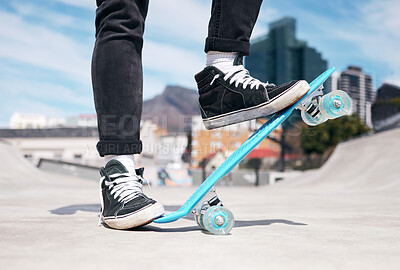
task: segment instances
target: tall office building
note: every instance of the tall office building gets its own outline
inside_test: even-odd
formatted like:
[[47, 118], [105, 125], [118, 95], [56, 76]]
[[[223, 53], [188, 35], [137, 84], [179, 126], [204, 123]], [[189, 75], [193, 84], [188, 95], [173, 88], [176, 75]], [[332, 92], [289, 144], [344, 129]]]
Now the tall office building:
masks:
[[[252, 42], [251, 49], [251, 55], [245, 58], [245, 66], [254, 77], [263, 81], [268, 81], [277, 84], [281, 84], [296, 79], [304, 79], [310, 82], [314, 79], [321, 73], [327, 69], [327, 61], [323, 59], [321, 54], [315, 49], [307, 46], [306, 42], [297, 39], [295, 35], [296, 31], [296, 22], [294, 18], [286, 17], [270, 24], [270, 30], [268, 34]], [[325, 89], [330, 90], [330, 83], [325, 83]]]
[[375, 96], [373, 89], [372, 80], [371, 76], [363, 73], [361, 67], [349, 66], [347, 70], [343, 71], [340, 76], [339, 83], [339, 89], [347, 92], [352, 99], [353, 103], [352, 108], [354, 113], [356, 113], [362, 119], [363, 123], [372, 128], [371, 109]]

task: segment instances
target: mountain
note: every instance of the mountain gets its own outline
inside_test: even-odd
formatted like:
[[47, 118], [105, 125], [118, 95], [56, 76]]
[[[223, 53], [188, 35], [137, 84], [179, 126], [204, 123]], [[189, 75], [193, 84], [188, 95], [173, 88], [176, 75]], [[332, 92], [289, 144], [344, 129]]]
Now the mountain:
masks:
[[182, 132], [186, 131], [186, 128], [190, 122], [189, 119], [194, 115], [199, 115], [198, 95], [196, 91], [178, 86], [167, 86], [162, 94], [148, 100], [144, 101], [142, 119], [145, 120], [151, 119], [154, 123], [158, 124], [162, 128], [168, 130], [168, 132]]

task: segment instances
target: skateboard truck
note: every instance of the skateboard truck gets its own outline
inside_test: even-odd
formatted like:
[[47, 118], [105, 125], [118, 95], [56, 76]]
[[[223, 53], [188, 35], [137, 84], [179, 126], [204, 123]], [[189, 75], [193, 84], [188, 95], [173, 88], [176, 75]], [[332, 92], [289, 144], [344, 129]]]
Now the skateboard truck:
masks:
[[321, 86], [305, 99], [300, 102], [296, 107], [296, 109], [298, 109], [302, 111], [306, 111], [311, 115], [315, 117], [314, 114], [317, 115], [319, 112], [318, 106], [320, 98], [324, 95], [323, 90], [324, 88], [322, 84]]
[[217, 195], [215, 187], [213, 187], [204, 198], [205, 200], [200, 201], [192, 211], [193, 214], [198, 216], [204, 213], [207, 209], [213, 206], [223, 206], [222, 202]]
[[323, 85], [321, 85], [311, 94], [306, 98], [299, 103], [296, 107], [297, 110], [298, 108], [301, 112], [302, 118], [307, 124], [310, 124], [314, 122], [321, 122], [325, 121], [325, 120], [321, 113], [320, 108], [320, 101], [322, 96], [324, 95], [323, 90], [324, 89]]

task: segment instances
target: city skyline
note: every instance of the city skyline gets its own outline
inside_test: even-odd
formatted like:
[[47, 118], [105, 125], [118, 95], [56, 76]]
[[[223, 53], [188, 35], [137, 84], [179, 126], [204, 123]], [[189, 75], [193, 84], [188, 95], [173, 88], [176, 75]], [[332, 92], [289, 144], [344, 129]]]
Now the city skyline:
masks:
[[[29, 1], [14, 0], [0, 2], [0, 78], [0, 90], [3, 100], [0, 110], [0, 127], [6, 127], [11, 114], [15, 111], [30, 113], [42, 113], [48, 116], [62, 117], [82, 113], [94, 113], [90, 76], [90, 61], [94, 40], [94, 30], [95, 0], [75, 0]], [[400, 3], [392, 0], [382, 1], [333, 1], [326, 3], [311, 0], [295, 1], [264, 1], [252, 38], [257, 38], [267, 33], [269, 23], [285, 16], [295, 17], [297, 21], [297, 35], [299, 39], [307, 41], [308, 45], [318, 48], [331, 66], [336, 66], [339, 71], [345, 70], [350, 64], [362, 67], [365, 72], [373, 77], [375, 88], [384, 82], [390, 82], [400, 85], [400, 55], [397, 51], [396, 44], [400, 44], [400, 35], [397, 30], [400, 26], [400, 21], [395, 12], [400, 9]], [[148, 99], [162, 92], [166, 85], [179, 85], [195, 89], [193, 75], [202, 69], [205, 61], [205, 55], [203, 51], [210, 9], [210, 1], [172, 1], [150, 1], [150, 5], [145, 34], [144, 61], [144, 98]]]

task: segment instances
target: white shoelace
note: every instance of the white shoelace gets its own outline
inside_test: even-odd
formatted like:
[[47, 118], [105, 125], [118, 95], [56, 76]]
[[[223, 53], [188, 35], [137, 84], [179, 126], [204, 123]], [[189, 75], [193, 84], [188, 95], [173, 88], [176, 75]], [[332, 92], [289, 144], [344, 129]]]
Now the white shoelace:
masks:
[[[235, 87], [238, 87], [241, 82], [243, 84], [243, 88], [246, 88], [249, 84], [251, 89], [255, 88], [258, 89], [260, 85], [266, 87], [269, 85], [273, 85], [269, 83], [268, 82], [264, 83], [252, 77], [247, 69], [245, 69], [243, 65], [240, 65], [236, 66], [232, 66], [232, 67], [229, 72], [226, 73], [223, 79], [227, 82], [229, 79], [229, 84], [235, 83]], [[221, 75], [218, 74], [216, 75], [215, 75], [210, 85], [212, 85], [216, 79]]]
[[[110, 194], [117, 200], [120, 202], [128, 202], [134, 198], [140, 193], [142, 193], [142, 184], [139, 179], [137, 175], [133, 173], [118, 173], [109, 175], [110, 179], [115, 179], [111, 182], [106, 179], [104, 184], [108, 187], [112, 186]], [[105, 175], [99, 180], [101, 181], [105, 179]]]

